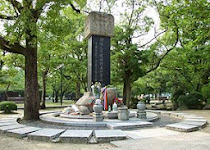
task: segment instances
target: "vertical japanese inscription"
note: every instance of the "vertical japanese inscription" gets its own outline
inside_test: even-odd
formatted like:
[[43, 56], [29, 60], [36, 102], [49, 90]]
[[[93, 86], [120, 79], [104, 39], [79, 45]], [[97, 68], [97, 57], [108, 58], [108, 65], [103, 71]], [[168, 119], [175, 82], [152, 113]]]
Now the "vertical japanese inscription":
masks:
[[102, 37], [100, 37], [99, 40], [99, 79], [101, 83], [103, 83], [104, 73], [105, 69], [104, 71], [105, 68], [104, 67], [104, 55], [103, 48], [104, 44], [103, 46], [104, 42], [104, 38]]
[[109, 37], [99, 36], [94, 35], [90, 38], [92, 38], [92, 48], [94, 48], [90, 51], [92, 51], [92, 67], [90, 68], [92, 73], [92, 77], [91, 75], [92, 81], [90, 82], [99, 82], [103, 85], [107, 85], [110, 84], [110, 39]]

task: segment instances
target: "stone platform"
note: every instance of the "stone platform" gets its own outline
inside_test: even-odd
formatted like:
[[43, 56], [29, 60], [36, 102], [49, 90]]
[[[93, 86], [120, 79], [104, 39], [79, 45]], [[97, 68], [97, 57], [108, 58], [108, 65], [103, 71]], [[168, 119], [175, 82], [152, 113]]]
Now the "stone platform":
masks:
[[[158, 117], [157, 114], [150, 112], [147, 113], [147, 119], [142, 120], [135, 117], [136, 115], [136, 113], [131, 111], [129, 120], [123, 121], [116, 119], [106, 119], [106, 117], [103, 121], [99, 122], [93, 122], [95, 121], [88, 119], [90, 118], [84, 119], [86, 118], [81, 119], [78, 119], [58, 117], [60, 115], [57, 113], [44, 114], [39, 118], [43, 121], [49, 123], [54, 123], [59, 125], [63, 125], [73, 127], [106, 127], [110, 129], [130, 129], [146, 127], [152, 126], [151, 120], [152, 121], [153, 121], [159, 118]], [[77, 117], [79, 118], [79, 116]]]
[[[66, 118], [56, 118], [57, 113], [46, 113], [40, 116], [43, 121], [54, 123], [70, 126], [86, 127], [87, 126], [96, 127], [94, 130], [75, 130], [65, 129], [47, 128], [33, 127], [20, 124], [17, 121], [18, 118], [14, 119], [15, 118], [9, 119], [10, 118], [4, 119], [0, 119], [0, 133], [15, 137], [22, 138], [27, 138], [30, 140], [49, 141], [53, 142], [76, 143], [95, 143], [108, 142], [120, 140], [124, 140], [128, 138], [131, 139], [135, 139], [148, 137], [152, 137], [160, 135], [176, 135], [179, 133], [176, 131], [184, 132], [190, 132], [198, 130], [206, 126], [207, 122], [205, 118], [193, 115], [182, 113], [171, 112], [161, 111], [147, 111], [147, 120], [141, 120], [136, 118], [132, 118], [128, 121], [112, 120], [106, 120], [106, 119], [102, 122], [94, 122], [87, 119], [76, 119], [70, 120]], [[183, 119], [181, 122], [173, 124], [166, 125], [166, 128], [145, 129], [141, 130], [134, 130], [137, 128], [148, 127], [152, 126], [152, 122], [147, 122], [149, 121], [157, 119], [157, 115], [153, 113], [171, 116], [172, 117], [177, 117]], [[107, 127], [106, 131], [97, 129], [97, 127], [103, 127]], [[126, 129], [133, 129], [131, 130], [124, 130]], [[169, 131], [174, 129], [175, 131]]]

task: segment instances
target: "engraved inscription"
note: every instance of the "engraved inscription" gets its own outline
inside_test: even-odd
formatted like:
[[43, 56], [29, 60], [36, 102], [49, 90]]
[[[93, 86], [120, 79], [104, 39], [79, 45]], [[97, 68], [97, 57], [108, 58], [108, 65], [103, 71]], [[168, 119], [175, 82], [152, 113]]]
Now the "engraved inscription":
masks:
[[98, 36], [94, 35], [90, 38], [92, 38], [92, 43], [93, 47], [92, 54], [92, 64], [93, 64], [91, 68], [87, 68], [90, 69], [91, 69], [92, 75], [91, 82], [96, 83], [94, 82], [99, 82], [104, 86], [110, 84], [110, 38], [108, 37]]

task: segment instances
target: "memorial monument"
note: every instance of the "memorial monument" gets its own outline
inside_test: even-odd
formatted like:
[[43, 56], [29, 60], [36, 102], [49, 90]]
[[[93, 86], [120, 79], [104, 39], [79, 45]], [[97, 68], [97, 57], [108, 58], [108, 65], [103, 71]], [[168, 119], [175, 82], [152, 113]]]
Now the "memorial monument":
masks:
[[103, 88], [106, 85], [110, 84], [110, 39], [114, 34], [114, 17], [110, 14], [108, 14], [100, 12], [91, 12], [88, 16], [85, 23], [85, 28], [84, 35], [87, 40], [88, 38], [88, 91], [92, 90], [90, 89], [91, 85], [95, 83], [96, 82], [100, 82]]
[[[92, 98], [91, 85], [95, 84], [96, 83], [100, 83], [102, 87], [103, 87], [110, 84], [110, 39], [114, 34], [114, 17], [110, 14], [99, 12], [90, 12], [86, 19], [84, 35], [87, 40], [88, 38], [88, 92], [84, 94], [84, 96], [78, 100], [76, 104], [81, 114], [87, 114], [92, 111], [92, 107], [93, 105], [91, 100]], [[111, 101], [113, 100], [109, 100], [107, 101]]]

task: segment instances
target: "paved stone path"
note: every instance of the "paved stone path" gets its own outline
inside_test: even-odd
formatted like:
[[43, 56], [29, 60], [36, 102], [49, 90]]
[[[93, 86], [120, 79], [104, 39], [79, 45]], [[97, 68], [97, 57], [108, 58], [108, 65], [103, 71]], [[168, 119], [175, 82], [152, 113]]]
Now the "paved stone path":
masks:
[[187, 133], [180, 132], [179, 134], [173, 135], [168, 135], [163, 136], [159, 135], [160, 136], [146, 138], [138, 139], [134, 139], [123, 141], [114, 141], [110, 143], [116, 146], [116, 147], [112, 149], [117, 150], [210, 150], [210, 134], [208, 134], [200, 132], [192, 132], [185, 134]]
[[[102, 126], [106, 126], [114, 130], [69, 130], [61, 129], [43, 128], [39, 128], [22, 125], [17, 122], [17, 117], [15, 120], [14, 117], [10, 120], [9, 118], [0, 120], [0, 133], [5, 134], [16, 137], [22, 138], [26, 137], [31, 140], [48, 141], [56, 142], [85, 143], [94, 143], [107, 142], [119, 140], [130, 139], [141, 139], [153, 137], [166, 136], [176, 136], [180, 133], [176, 131], [187, 132], [190, 132], [198, 130], [204, 127], [207, 123], [205, 118], [197, 116], [184, 113], [180, 113], [164, 111], [149, 111], [151, 112], [164, 115], [168, 115], [174, 117], [182, 118], [183, 120], [182, 122], [168, 125], [164, 128], [159, 128], [139, 130], [137, 129], [130, 131], [126, 130], [126, 131], [119, 130], [123, 129], [144, 127], [152, 125], [152, 123], [147, 121], [132, 119], [129, 121], [117, 121], [111, 122], [113, 121], [97, 122], [88, 122], [83, 120], [83, 122], [71, 121], [67, 122], [67, 120], [56, 120], [57, 123], [72, 125], [76, 126], [77, 125], [86, 124], [83, 126], [95, 126], [93, 127]], [[44, 119], [53, 120], [53, 118], [47, 118], [48, 114], [46, 114]], [[113, 142], [113, 144], [117, 145], [121, 142], [117, 143]], [[170, 131], [174, 129], [175, 131]]]

